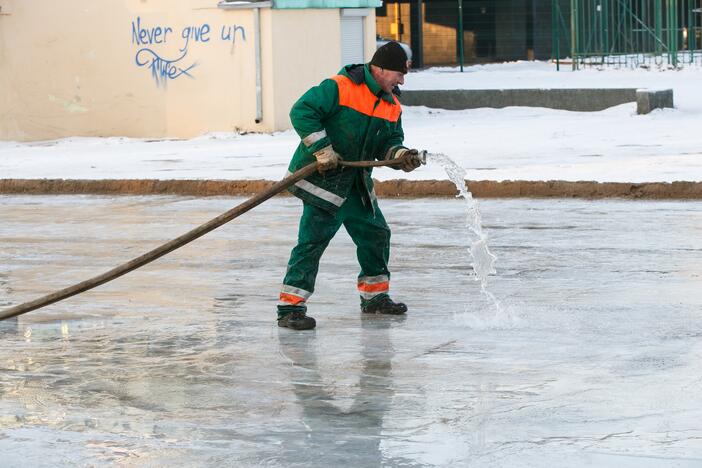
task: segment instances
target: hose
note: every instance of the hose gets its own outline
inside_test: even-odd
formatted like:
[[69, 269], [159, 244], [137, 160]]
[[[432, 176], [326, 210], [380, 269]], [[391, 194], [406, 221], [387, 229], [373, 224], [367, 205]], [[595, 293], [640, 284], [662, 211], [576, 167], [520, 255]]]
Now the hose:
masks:
[[[0, 311], [0, 320], [12, 318], [57, 302], [89, 290], [113, 280], [149, 263], [187, 244], [230, 221], [255, 207], [313, 173], [317, 170], [317, 163], [312, 163], [300, 169], [276, 183], [266, 190], [252, 197], [239, 205], [192, 230], [144, 254], [95, 277], [28, 302], [23, 303]], [[389, 166], [399, 164], [400, 160], [391, 160], [387, 161], [362, 161], [352, 162], [340, 161], [341, 166], [354, 167], [366, 167]]]

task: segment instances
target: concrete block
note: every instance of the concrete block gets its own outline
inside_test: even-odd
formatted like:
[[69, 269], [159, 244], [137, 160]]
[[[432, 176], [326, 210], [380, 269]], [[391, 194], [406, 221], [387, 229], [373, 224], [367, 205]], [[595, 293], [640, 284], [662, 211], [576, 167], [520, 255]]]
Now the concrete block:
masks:
[[636, 89], [637, 114], [647, 114], [656, 109], [669, 108], [673, 108], [674, 106], [672, 89], [660, 90]]
[[591, 111], [599, 111], [607, 108], [636, 100], [636, 88], [615, 89], [609, 88], [602, 89], [529, 89], [437, 90], [404, 90], [400, 98], [401, 104], [453, 110], [468, 109], [485, 107], [492, 108], [500, 108], [512, 106], [537, 107], [586, 112]]

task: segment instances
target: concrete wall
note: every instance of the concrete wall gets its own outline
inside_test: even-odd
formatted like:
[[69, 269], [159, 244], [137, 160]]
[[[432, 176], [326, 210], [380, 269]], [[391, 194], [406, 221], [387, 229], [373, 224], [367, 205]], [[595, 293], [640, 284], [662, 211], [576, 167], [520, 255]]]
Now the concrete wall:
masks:
[[[234, 130], [267, 131], [289, 128], [288, 108], [306, 88], [335, 73], [340, 67], [340, 11], [336, 9], [314, 10], [261, 10], [262, 34], [263, 121], [254, 123], [256, 108], [254, 25], [254, 10], [224, 10], [217, 8], [217, 0], [80, 0], [49, 2], [45, 0], [0, 0], [0, 139], [25, 141], [51, 139], [69, 136], [190, 137], [209, 132]], [[369, 59], [375, 48], [374, 13], [366, 19], [366, 54]]]
[[624, 89], [509, 89], [499, 90], [495, 89], [479, 90], [404, 90], [400, 99], [403, 105], [415, 106], [420, 105], [432, 108], [441, 108], [451, 110], [482, 108], [501, 108], [513, 106], [540, 107], [576, 111], [599, 111], [610, 107], [637, 100], [636, 88]]
[[[456, 30], [450, 27], [429, 23], [424, 23], [423, 27], [424, 41], [424, 66], [453, 64], [457, 63], [457, 55]], [[472, 31], [464, 31], [464, 61], [468, 63], [476, 58], [475, 42], [475, 33]]]

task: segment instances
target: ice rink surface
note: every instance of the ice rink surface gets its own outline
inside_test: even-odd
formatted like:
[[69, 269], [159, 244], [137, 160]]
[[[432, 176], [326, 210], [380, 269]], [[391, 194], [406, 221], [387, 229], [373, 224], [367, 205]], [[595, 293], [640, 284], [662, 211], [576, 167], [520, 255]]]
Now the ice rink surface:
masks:
[[[300, 203], [293, 198], [276, 198], [163, 259], [95, 290], [0, 324], [0, 466], [293, 466], [660, 467], [702, 466], [702, 239], [702, 203], [563, 200], [481, 200], [480, 206], [497, 270], [488, 287], [502, 305], [496, 310], [471, 276], [463, 202], [449, 199], [380, 200], [392, 230], [392, 296], [406, 301], [411, 311], [406, 318], [361, 317], [355, 285], [357, 269], [353, 244], [341, 231], [325, 254], [309, 313], [319, 321], [316, 332], [296, 332], [275, 326], [277, 292], [296, 234]], [[191, 199], [174, 197], [2, 196], [0, 204], [0, 307], [14, 305], [99, 274], [199, 225], [243, 200], [228, 198]]]

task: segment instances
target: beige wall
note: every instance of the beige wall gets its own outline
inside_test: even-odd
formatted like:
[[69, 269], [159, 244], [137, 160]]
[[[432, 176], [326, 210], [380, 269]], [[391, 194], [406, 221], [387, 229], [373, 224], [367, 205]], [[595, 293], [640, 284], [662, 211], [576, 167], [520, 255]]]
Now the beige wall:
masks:
[[[291, 106], [302, 93], [325, 78], [334, 75], [340, 68], [339, 64], [341, 55], [339, 9], [315, 9], [313, 10], [270, 10], [272, 14], [272, 30], [276, 32], [272, 49], [271, 71], [274, 99], [275, 103], [286, 103], [287, 105], [277, 105], [274, 111], [274, 120], [277, 128], [289, 128], [290, 124], [288, 114]], [[320, 38], [329, 38], [321, 41]]]
[[[263, 121], [258, 125], [254, 121], [256, 108], [253, 10], [223, 10], [216, 8], [217, 0], [78, 0], [49, 2], [45, 0], [0, 0], [0, 140], [40, 140], [71, 136], [190, 137], [209, 132], [234, 130], [269, 131], [287, 128], [289, 107], [305, 89], [338, 71], [340, 58], [339, 10], [261, 10], [262, 46]], [[373, 54], [375, 29], [373, 15], [366, 18], [367, 56]], [[158, 58], [164, 59], [160, 63], [173, 77], [154, 77], [149, 67]], [[191, 35], [187, 42], [183, 35], [189, 31]], [[135, 32], [138, 24], [143, 33]]]
[[[272, 10], [271, 29], [276, 32], [274, 39], [275, 43], [271, 51], [266, 47], [266, 53], [272, 55], [267, 65], [273, 68], [270, 75], [276, 106], [274, 113], [274, 128], [290, 128], [289, 113], [290, 107], [307, 89], [325, 79], [336, 74], [342, 68], [340, 40], [341, 34], [340, 9], [308, 9], [306, 10]], [[375, 51], [375, 20], [374, 11], [364, 18], [365, 62], [369, 61]]]

